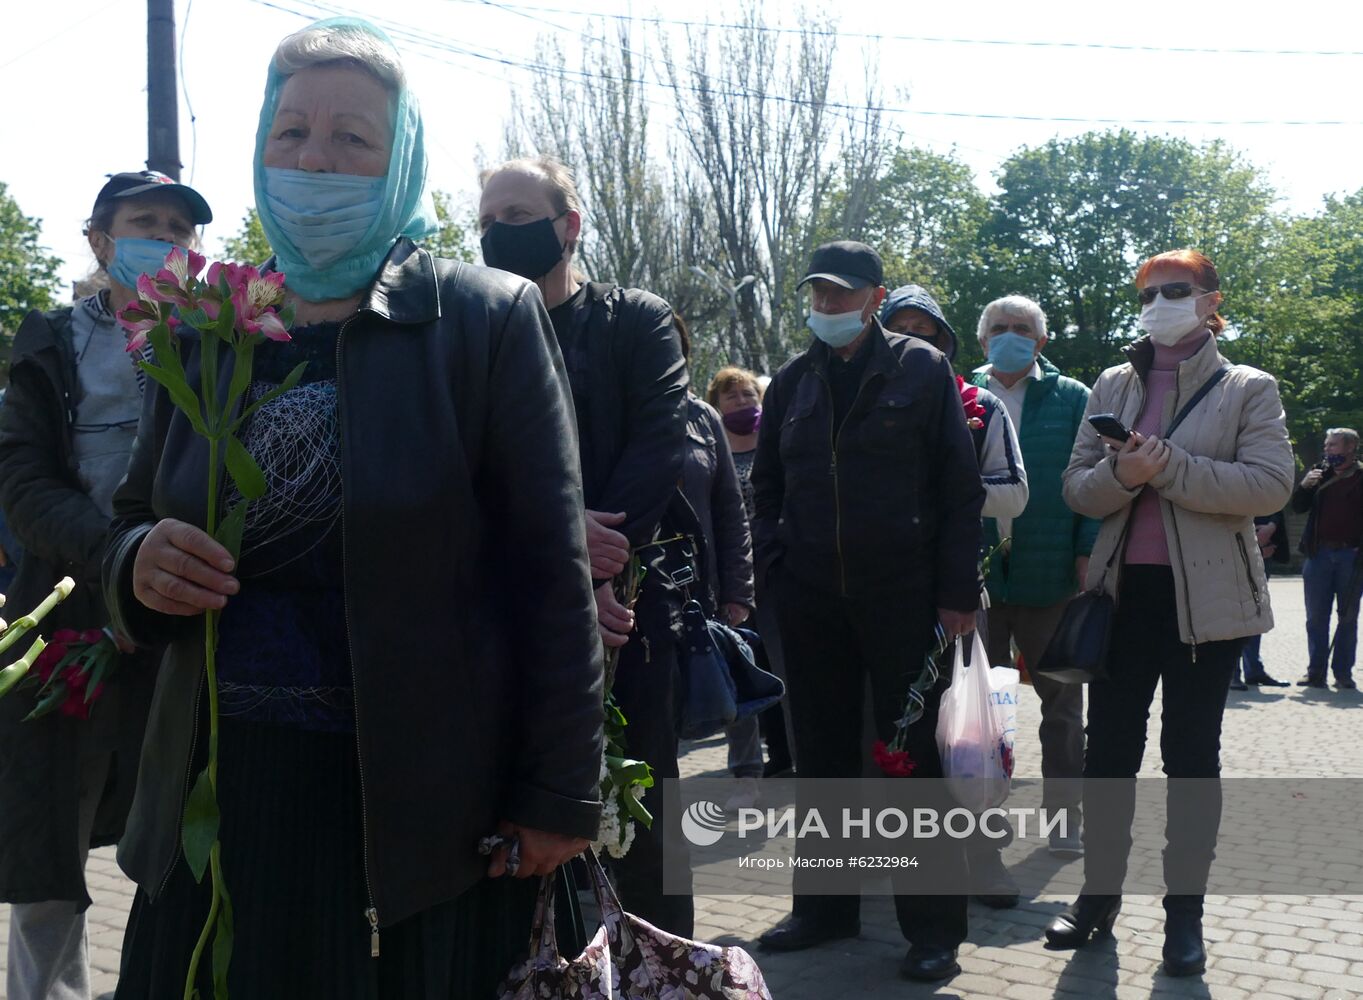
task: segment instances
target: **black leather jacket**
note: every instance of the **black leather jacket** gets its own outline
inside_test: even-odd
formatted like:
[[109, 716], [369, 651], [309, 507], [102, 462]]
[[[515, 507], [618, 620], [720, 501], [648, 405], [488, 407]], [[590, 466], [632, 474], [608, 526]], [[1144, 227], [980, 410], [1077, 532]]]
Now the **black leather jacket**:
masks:
[[752, 477], [755, 490], [754, 540], [760, 572], [779, 559], [784, 573], [806, 586], [845, 596], [898, 592], [931, 598], [937, 607], [968, 612], [977, 609], [980, 514], [985, 495], [951, 367], [945, 356], [917, 338], [888, 333], [874, 320], [870, 351], [858, 392], [840, 428], [835, 428], [827, 346], [820, 341], [782, 367], [768, 387]]
[[[599, 821], [598, 783], [602, 749], [602, 664], [586, 548], [578, 454], [566, 376], [547, 314], [534, 285], [502, 272], [435, 258], [405, 239], [393, 249], [356, 316], [343, 325], [338, 343], [337, 372], [343, 490], [344, 583], [353, 679], [371, 902], [383, 927], [458, 895], [482, 877], [488, 861], [476, 854], [476, 843], [502, 820], [568, 835], [594, 837]], [[133, 810], [118, 857], [125, 870], [155, 897], [177, 856], [180, 819], [202, 685], [202, 620], [152, 614], [132, 596], [131, 573], [138, 546], [155, 521], [168, 517], [204, 524], [207, 448], [165, 396], [151, 387], [128, 477], [118, 494], [104, 584], [114, 621], [135, 639], [174, 639], [160, 672]], [[186, 370], [197, 380], [199, 345], [187, 341]]]

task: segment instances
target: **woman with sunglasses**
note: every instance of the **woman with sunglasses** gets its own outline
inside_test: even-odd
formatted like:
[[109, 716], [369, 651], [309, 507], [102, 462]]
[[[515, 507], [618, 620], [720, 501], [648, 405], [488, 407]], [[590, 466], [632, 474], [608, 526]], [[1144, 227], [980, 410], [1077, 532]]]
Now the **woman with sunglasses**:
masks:
[[1206, 255], [1186, 249], [1156, 255], [1141, 264], [1136, 277], [1144, 335], [1124, 350], [1128, 361], [1101, 374], [1088, 402], [1087, 414], [1112, 413], [1131, 432], [1125, 441], [1101, 437], [1089, 423], [1082, 424], [1064, 478], [1064, 498], [1075, 512], [1104, 520], [1090, 560], [1087, 588], [1099, 585], [1118, 598], [1106, 664], [1108, 677], [1090, 684], [1085, 765], [1085, 883], [1079, 899], [1056, 918], [1046, 932], [1051, 947], [1074, 948], [1111, 929], [1120, 905], [1135, 802], [1134, 782], [1087, 779], [1133, 779], [1142, 766], [1148, 714], [1157, 682], [1163, 687], [1161, 753], [1166, 776], [1197, 780], [1190, 795], [1171, 785], [1164, 857], [1165, 899], [1164, 972], [1175, 977], [1199, 974], [1206, 968], [1201, 926], [1203, 899], [1220, 820], [1219, 739], [1228, 686], [1245, 638], [1272, 628], [1267, 582], [1252, 519], [1281, 509], [1292, 490], [1294, 464], [1276, 379], [1258, 370], [1225, 362], [1215, 340], [1224, 327], [1217, 271]]

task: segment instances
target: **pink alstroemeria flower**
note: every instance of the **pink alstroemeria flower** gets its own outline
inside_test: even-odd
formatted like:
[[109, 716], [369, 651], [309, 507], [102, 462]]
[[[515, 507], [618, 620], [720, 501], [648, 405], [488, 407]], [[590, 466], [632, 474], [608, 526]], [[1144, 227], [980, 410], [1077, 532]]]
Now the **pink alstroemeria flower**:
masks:
[[238, 276], [239, 282], [234, 286], [231, 298], [236, 312], [236, 322], [238, 330], [247, 335], [261, 334], [274, 341], [287, 341], [291, 339], [287, 330], [274, 308], [283, 302], [284, 274], [277, 272], [262, 275], [254, 268], [248, 267], [241, 270]]
[[198, 253], [176, 245], [165, 260], [165, 266], [156, 275], [157, 280], [173, 284], [187, 291], [190, 278], [197, 278], [206, 264], [206, 258]]
[[130, 353], [139, 350], [146, 344], [149, 332], [160, 322], [159, 312], [153, 304], [142, 301], [135, 301], [127, 306], [117, 314], [118, 322], [128, 334], [128, 341], [124, 349]]

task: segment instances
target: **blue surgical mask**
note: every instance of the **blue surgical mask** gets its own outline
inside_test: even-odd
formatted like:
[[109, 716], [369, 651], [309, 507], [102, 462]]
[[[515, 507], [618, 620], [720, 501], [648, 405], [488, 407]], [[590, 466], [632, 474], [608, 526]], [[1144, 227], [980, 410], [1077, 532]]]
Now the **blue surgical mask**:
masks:
[[806, 323], [818, 339], [834, 349], [844, 347], [852, 343], [865, 327], [866, 322], [862, 317], [862, 309], [835, 314], [826, 314], [811, 310]]
[[174, 244], [159, 240], [138, 238], [113, 238], [114, 254], [106, 269], [112, 279], [128, 289], [135, 291], [139, 277], [143, 274], [154, 275], [164, 267], [165, 259], [174, 248]]
[[1010, 332], [1003, 332], [990, 336], [988, 344], [988, 360], [991, 366], [1000, 372], [1013, 373], [1021, 371], [1029, 367], [1034, 362], [1036, 351], [1036, 341], [1026, 335]]
[[347, 257], [361, 242], [380, 214], [385, 177], [377, 177], [265, 167], [265, 204], [274, 222], [310, 268], [324, 269]]

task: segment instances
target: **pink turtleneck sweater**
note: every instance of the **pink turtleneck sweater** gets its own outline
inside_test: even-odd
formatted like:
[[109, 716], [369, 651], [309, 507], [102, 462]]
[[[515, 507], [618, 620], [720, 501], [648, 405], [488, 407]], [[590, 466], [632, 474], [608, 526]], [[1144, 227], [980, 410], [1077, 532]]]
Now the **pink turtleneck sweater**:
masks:
[[[1179, 364], [1197, 353], [1211, 335], [1206, 327], [1200, 327], [1172, 346], [1154, 345], [1154, 360], [1146, 381], [1146, 395], [1143, 407], [1132, 429], [1146, 437], [1157, 436], [1161, 433], [1166, 396], [1176, 390]], [[1147, 485], [1133, 503], [1125, 559], [1126, 564], [1171, 565], [1164, 525], [1157, 491]]]

